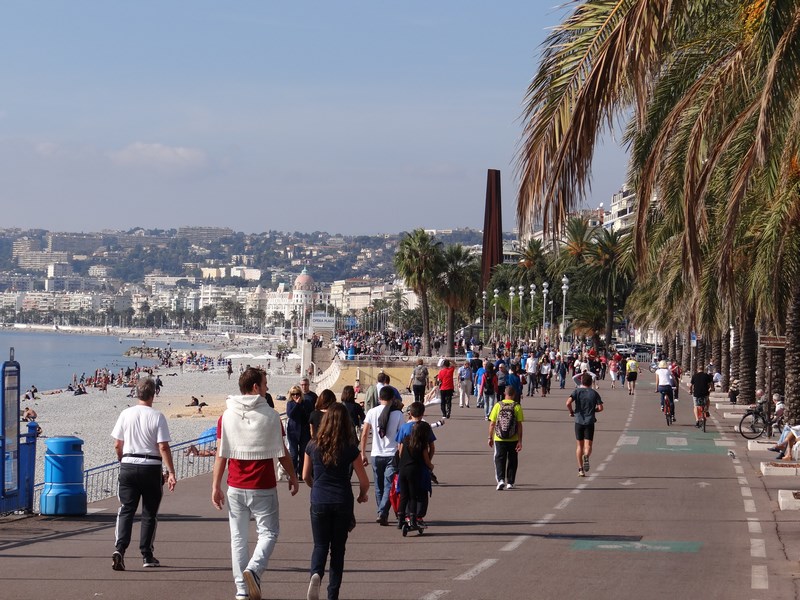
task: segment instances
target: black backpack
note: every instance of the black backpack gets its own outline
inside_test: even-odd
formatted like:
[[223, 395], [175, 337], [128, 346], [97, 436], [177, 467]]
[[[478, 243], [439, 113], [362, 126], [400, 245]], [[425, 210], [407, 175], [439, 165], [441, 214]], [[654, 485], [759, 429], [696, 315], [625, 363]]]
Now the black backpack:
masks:
[[494, 380], [494, 376], [490, 377], [486, 374], [484, 374], [484, 382], [483, 393], [493, 395], [494, 393], [494, 387], [493, 382]]

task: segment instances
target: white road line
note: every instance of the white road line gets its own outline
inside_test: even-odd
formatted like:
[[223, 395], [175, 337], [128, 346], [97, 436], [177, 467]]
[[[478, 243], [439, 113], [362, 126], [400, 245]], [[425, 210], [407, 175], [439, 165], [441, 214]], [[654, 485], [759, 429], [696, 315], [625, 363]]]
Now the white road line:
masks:
[[753, 513], [756, 512], [756, 509], [754, 500], [750, 499], [745, 499], [744, 502], [744, 508], [745, 512], [749, 513]]
[[483, 571], [490, 568], [497, 563], [499, 559], [485, 559], [464, 573], [454, 578], [455, 580], [462, 581], [467, 581], [472, 579], [478, 575]]
[[556, 509], [554, 510], [561, 510], [567, 507], [572, 500], [572, 498], [570, 497], [566, 497], [560, 501], [554, 508]]
[[768, 589], [768, 576], [767, 567], [764, 565], [753, 565], [751, 573], [751, 589], [765, 590]]
[[748, 529], [749, 533], [754, 534], [762, 534], [762, 528], [760, 522], [755, 518], [748, 518]]
[[582, 484], [578, 484], [576, 487], [581, 490], [586, 488], [587, 486], [587, 484], [585, 483], [580, 483]]
[[751, 488], [747, 487], [744, 487], [740, 488], [742, 496], [745, 497], [752, 497], [752, 492]]
[[94, 514], [106, 511], [108, 509], [104, 508], [88, 508], [87, 510], [87, 514]]
[[615, 446], [611, 451], [611, 453], [612, 455], [616, 453], [618, 450], [619, 449], [618, 446]]
[[741, 475], [744, 474], [744, 470], [742, 466], [735, 466], [734, 468], [737, 475]]
[[508, 543], [499, 550], [502, 552], [509, 552], [515, 550], [523, 543], [527, 540], [529, 536], [524, 535], [520, 535], [513, 540]]
[[739, 484], [745, 486], [748, 484], [746, 477], [738, 477], [737, 479]]
[[450, 592], [450, 590], [435, 590], [420, 598], [420, 600], [437, 600]]
[[763, 539], [753, 538], [750, 541], [751, 548], [750, 551], [751, 557], [756, 558], [766, 558], [765, 543]]
[[581, 494], [580, 493], [584, 490], [576, 488], [571, 491], [570, 494], [575, 495]]
[[555, 516], [555, 514], [550, 513], [552, 514], [547, 514], [541, 519], [540, 519], [531, 525], [534, 527], [540, 528], [538, 527], [543, 527], [549, 523]]
[[714, 442], [716, 447], [734, 447], [736, 446], [736, 442], [732, 441], [722, 440], [717, 440]]
[[600, 472], [604, 471], [606, 467], [606, 463], [604, 463], [600, 465], [594, 469], [598, 472]]

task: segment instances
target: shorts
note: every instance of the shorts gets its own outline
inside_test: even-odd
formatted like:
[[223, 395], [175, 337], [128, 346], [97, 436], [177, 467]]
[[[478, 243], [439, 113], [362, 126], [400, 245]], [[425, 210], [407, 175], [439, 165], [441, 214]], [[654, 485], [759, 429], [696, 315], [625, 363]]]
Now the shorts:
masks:
[[709, 396], [699, 397], [694, 397], [693, 395], [694, 406], [707, 406], [709, 403]]
[[594, 427], [595, 427], [594, 423], [590, 424], [581, 424], [575, 423], [575, 432], [576, 440], [580, 441], [585, 440], [593, 441]]
[[632, 381], [636, 381], [637, 379], [638, 373], [636, 372], [630, 372], [628, 373], [627, 374], [627, 381], [631, 382]]

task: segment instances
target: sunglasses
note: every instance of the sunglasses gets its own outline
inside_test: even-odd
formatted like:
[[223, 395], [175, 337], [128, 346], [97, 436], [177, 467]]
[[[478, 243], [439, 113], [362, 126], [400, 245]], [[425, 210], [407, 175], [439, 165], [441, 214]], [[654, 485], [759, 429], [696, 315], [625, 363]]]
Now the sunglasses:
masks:
[[299, 397], [302, 395], [299, 393], [292, 393], [291, 396], [295, 397]]

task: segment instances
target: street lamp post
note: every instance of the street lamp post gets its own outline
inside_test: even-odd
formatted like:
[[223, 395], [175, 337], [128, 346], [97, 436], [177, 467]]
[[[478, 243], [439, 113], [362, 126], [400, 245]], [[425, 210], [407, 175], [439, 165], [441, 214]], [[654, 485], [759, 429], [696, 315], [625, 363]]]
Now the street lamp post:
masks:
[[496, 328], [497, 310], [497, 306], [499, 295], [499, 289], [496, 288], [493, 290], [494, 294], [494, 316], [492, 326], [492, 334], [493, 340], [496, 340], [496, 331], [495, 326]]
[[549, 322], [550, 330], [552, 331], [553, 329], [552, 324], [553, 326], [553, 301], [552, 299], [548, 302], [550, 309], [550, 318]]
[[546, 313], [546, 305], [549, 285], [546, 281], [542, 283], [543, 305], [543, 315], [542, 328], [542, 332], [543, 344], [544, 342], [545, 329]]
[[522, 338], [524, 334], [523, 327], [523, 305], [524, 293], [525, 289], [523, 285], [518, 285], [519, 305], [519, 316], [520, 334], [520, 338]]
[[515, 289], [511, 286], [509, 293], [509, 297], [510, 301], [509, 306], [509, 341], [512, 341], [512, 347], [513, 345], [513, 306], [515, 293]]
[[562, 341], [564, 340], [566, 332], [565, 314], [566, 298], [569, 287], [569, 280], [565, 274], [564, 274], [562, 278], [562, 288], [561, 286], [562, 293], [562, 312], [561, 333]]
[[534, 300], [536, 293], [536, 286], [534, 283], [530, 283], [531, 313], [531, 330], [530, 335], [532, 340], [534, 337], [534, 328], [535, 330], [533, 318], [534, 304]]
[[481, 317], [482, 331], [481, 342], [485, 344], [485, 320], [486, 304], [487, 294], [485, 290], [482, 293], [482, 310]]

